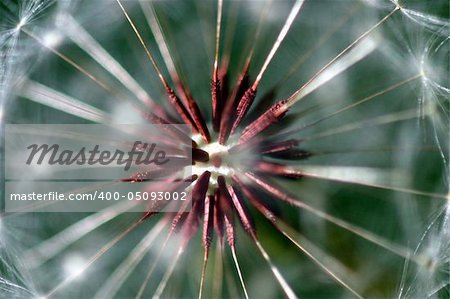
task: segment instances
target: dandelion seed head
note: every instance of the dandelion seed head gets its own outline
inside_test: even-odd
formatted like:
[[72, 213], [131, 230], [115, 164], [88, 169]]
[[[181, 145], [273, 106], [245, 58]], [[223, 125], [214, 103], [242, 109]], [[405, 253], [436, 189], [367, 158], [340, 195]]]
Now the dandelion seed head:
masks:
[[[201, 67], [191, 68], [193, 60], [205, 61], [199, 44], [193, 42], [199, 40], [208, 43], [213, 10], [184, 7], [189, 14], [185, 19], [182, 10], [169, 11], [169, 4], [142, 0], [143, 15], [136, 4], [121, 0], [124, 12], [129, 11], [129, 21], [135, 21], [137, 31], [142, 32], [144, 48], [155, 55], [155, 59], [162, 72], [149, 78], [168, 79], [169, 98], [175, 102], [175, 111], [165, 111], [168, 105], [163, 105], [165, 112], [171, 121], [177, 120], [191, 124], [195, 132], [192, 153], [196, 152], [198, 159], [181, 171], [169, 174], [179, 181], [191, 176], [193, 181], [186, 191], [196, 190], [192, 193], [196, 198], [191, 213], [180, 212], [180, 217], [175, 224], [176, 213], [156, 213], [144, 221], [139, 220], [140, 229], [125, 231], [129, 242], [121, 242], [121, 238], [112, 239], [109, 229], [114, 229], [114, 236], [121, 236], [128, 216], [121, 209], [108, 208], [108, 210], [74, 222], [54, 236], [43, 236], [48, 238], [34, 248], [45, 248], [55, 251], [46, 259], [35, 262], [40, 265], [29, 270], [32, 274], [46, 270], [46, 261], [58, 261], [64, 277], [78, 277], [83, 271], [82, 265], [92, 258], [83, 256], [84, 252], [66, 254], [64, 249], [73, 244], [82, 245], [85, 240], [91, 237], [105, 245], [96, 257], [113, 261], [96, 280], [82, 282], [101, 286], [104, 291], [96, 294], [100, 297], [119, 297], [130, 294], [133, 297], [142, 283], [145, 298], [150, 288], [145, 286], [153, 284], [156, 275], [143, 282], [137, 269], [144, 269], [146, 273], [153, 265], [161, 266], [158, 258], [153, 254], [159, 249], [162, 262], [167, 271], [157, 289], [156, 297], [161, 295], [166, 284], [169, 286], [174, 281], [173, 289], [177, 288], [176, 282], [182, 286], [178, 295], [185, 296], [184, 285], [188, 283], [181, 280], [168, 280], [173, 271], [178, 279], [185, 272], [174, 264], [174, 252], [185, 253], [185, 243], [196, 234], [202, 234], [201, 253], [205, 254], [205, 262], [211, 245], [215, 242], [223, 246], [225, 240], [229, 243], [225, 250], [232, 249], [239, 278], [246, 296], [245, 283], [250, 282], [252, 296], [258, 297], [258, 292], [264, 292], [270, 288], [272, 297], [277, 297], [282, 290], [293, 299], [296, 295], [289, 285], [295, 280], [289, 277], [292, 271], [286, 272], [274, 266], [278, 261], [271, 261], [272, 249], [266, 251], [262, 247], [272, 236], [264, 236], [265, 226], [261, 231], [259, 224], [262, 215], [273, 224], [277, 234], [283, 234], [330, 277], [326, 281], [325, 275], [314, 281], [331, 287], [333, 281], [353, 293], [353, 290], [345, 284], [354, 283], [357, 291], [364, 290], [364, 297], [373, 295], [371, 288], [389, 283], [390, 278], [377, 278], [382, 275], [371, 273], [374, 271], [355, 261], [355, 265], [348, 267], [349, 262], [346, 256], [346, 244], [340, 246], [333, 245], [341, 235], [328, 233], [328, 225], [337, 225], [338, 228], [379, 246], [380, 248], [425, 266], [420, 282], [434, 276], [448, 261], [448, 249], [443, 237], [446, 226], [441, 222], [440, 228], [429, 232], [416, 256], [410, 255], [409, 247], [395, 244], [398, 241], [403, 245], [403, 236], [409, 243], [408, 233], [391, 242], [389, 237], [374, 234], [364, 226], [372, 226], [362, 218], [376, 216], [376, 231], [383, 231], [382, 228], [391, 229], [392, 227], [384, 227], [390, 217], [395, 218], [396, 215], [393, 211], [397, 207], [397, 203], [390, 203], [391, 196], [382, 196], [387, 193], [404, 192], [412, 197], [407, 199], [413, 201], [413, 196], [425, 196], [426, 198], [435, 196], [430, 193], [407, 189], [402, 186], [410, 186], [409, 183], [413, 184], [412, 176], [393, 162], [381, 155], [382, 142], [392, 142], [396, 129], [404, 124], [395, 124], [397, 122], [417, 118], [414, 111], [401, 112], [402, 100], [407, 101], [411, 98], [402, 95], [411, 95], [398, 87], [410, 90], [415, 89], [408, 85], [412, 81], [416, 84], [420, 72], [421, 85], [424, 92], [422, 95], [424, 103], [422, 108], [423, 116], [433, 115], [433, 120], [437, 111], [441, 111], [438, 100], [431, 100], [430, 95], [445, 91], [437, 86], [443, 86], [440, 80], [444, 74], [436, 69], [442, 59], [431, 54], [431, 48], [426, 50], [414, 44], [409, 49], [409, 53], [404, 47], [389, 50], [388, 52], [398, 64], [395, 74], [388, 69], [382, 69], [385, 61], [375, 61], [380, 49], [394, 39], [382, 30], [396, 18], [402, 25], [411, 18], [421, 21], [413, 23], [432, 29], [436, 28], [428, 25], [434, 22], [434, 19], [421, 15], [413, 8], [400, 6], [397, 0], [367, 0], [357, 4], [363, 6], [369, 4], [371, 6], [360, 10], [346, 5], [347, 1], [332, 1], [336, 6], [343, 4], [342, 11], [347, 14], [341, 23], [352, 23], [346, 27], [327, 28], [328, 26], [314, 15], [314, 23], [307, 19], [291, 18], [301, 31], [288, 32], [286, 36], [288, 43], [280, 42], [280, 51], [290, 52], [296, 57], [309, 52], [309, 55], [318, 57], [311, 60], [314, 63], [306, 64], [301, 71], [288, 64], [285, 55], [275, 53], [273, 62], [258, 61], [265, 57], [266, 47], [260, 47], [261, 39], [252, 40], [252, 30], [245, 35], [247, 25], [255, 23], [253, 20], [261, 20], [262, 37], [269, 43], [272, 31], [280, 29], [288, 14], [293, 1], [273, 1], [269, 5], [270, 11], [265, 18], [262, 6], [254, 1], [237, 5], [224, 2], [224, 21], [217, 49], [219, 60], [211, 61], [209, 66], [221, 68], [229, 58], [229, 70], [224, 67], [224, 74], [230, 76], [228, 84], [212, 84], [226, 89], [224, 94], [231, 98], [235, 74], [239, 71], [239, 61], [245, 60], [247, 44], [255, 44], [255, 59], [251, 58], [249, 81], [262, 78], [258, 75], [260, 65], [268, 66], [268, 71], [281, 76], [274, 89], [293, 90], [295, 100], [287, 102], [284, 94], [279, 99], [276, 91], [272, 102], [262, 103], [263, 93], [268, 89], [272, 80], [264, 77], [255, 102], [247, 116], [245, 111], [236, 109], [243, 113], [242, 123], [239, 123], [232, 134], [219, 142], [220, 126], [205, 139], [201, 121], [194, 119], [196, 107], [183, 96], [183, 85], [191, 89], [195, 104], [201, 88], [208, 92], [210, 78], [203, 79]], [[147, 77], [139, 77], [142, 70], [150, 72], [153, 70], [146, 64], [145, 66], [139, 62], [145, 56], [130, 28], [121, 25], [126, 20], [117, 5], [109, 5], [109, 2], [95, 2], [95, 9], [102, 12], [102, 19], [105, 19], [109, 26], [100, 25], [86, 11], [77, 12], [76, 15], [58, 15], [53, 23], [61, 31], [49, 30], [47, 27], [31, 28], [31, 23], [17, 24], [16, 31], [25, 31], [23, 26], [30, 24], [30, 32], [35, 33], [42, 42], [41, 45], [51, 48], [62, 64], [72, 61], [69, 65], [78, 67], [75, 71], [92, 70], [94, 78], [113, 82], [114, 91], [103, 98], [108, 99], [106, 103], [95, 96], [100, 94], [95, 85], [88, 88], [80, 76], [67, 77], [63, 83], [61, 77], [52, 82], [51, 88], [33, 77], [42, 70], [37, 67], [30, 80], [37, 80], [29, 84], [26, 90], [17, 94], [33, 101], [36, 104], [67, 112], [84, 120], [108, 123], [112, 121], [117, 123], [130, 122], [133, 123], [143, 120], [135, 115], [136, 107], [129, 103], [136, 100], [146, 104], [152, 101], [146, 91], [153, 92], [153, 86], [162, 83], [156, 79], [156, 83]], [[242, 255], [234, 253], [235, 236], [242, 235], [236, 231], [243, 229], [269, 266], [266, 270], [274, 272], [270, 280], [261, 282], [257, 275], [264, 272], [259, 268], [255, 271], [246, 268], [248, 261], [243, 261], [242, 274], [237, 258]], [[380, 201], [373, 203], [373, 207], [389, 206], [389, 213], [366, 211], [372, 204], [364, 202], [368, 199], [361, 195], [357, 201], [346, 204], [344, 209], [334, 209], [339, 203], [333, 200], [332, 204], [328, 204], [329, 195], [327, 191], [330, 189], [334, 195], [341, 190], [353, 192], [367, 187], [369, 190], [382, 189], [380, 192], [371, 192], [370, 196]], [[303, 224], [309, 215], [327, 227], [323, 226], [323, 233], [314, 240], [325, 240], [330, 254], [300, 236], [297, 244], [294, 235], [297, 236], [297, 227], [290, 227], [290, 220], [300, 218]], [[168, 239], [167, 247], [158, 248], [160, 242], [148, 242], [150, 233], [155, 227], [169, 227], [160, 237]], [[198, 23], [203, 34], [196, 34], [196, 39], [185, 33], [191, 31], [177, 30], [187, 23], [190, 29], [192, 21], [198, 21], [189, 15], [199, 16]], [[54, 288], [57, 297], [70, 289], [67, 285], [48, 286], [49, 282], [38, 280], [38, 289]], [[213, 129], [214, 116], [202, 113], [212, 107], [203, 107], [204, 101], [197, 101], [207, 129]], [[225, 265], [225, 272], [228, 278], [230, 267], [222, 262], [230, 260], [218, 250], [215, 254], [214, 271], [217, 265]], [[304, 1], [309, 12], [326, 11], [320, 1]], [[216, 297], [238, 297], [242, 292], [220, 287]], [[303, 267], [303, 263], [294, 264], [309, 280], [318, 269]], [[279, 213], [276, 208], [279, 205], [282, 209], [294, 206], [303, 209], [304, 213]], [[308, 121], [304, 128], [303, 117], [293, 113], [299, 112], [290, 108], [308, 111], [306, 120], [312, 119], [314, 122], [308, 131]], [[301, 139], [284, 139], [284, 131], [301, 128], [295, 137]], [[156, 38], [154, 28], [143, 27], [146, 23], [160, 25], [162, 38]], [[307, 282], [294, 286], [302, 298], [312, 296], [311, 293], [301, 294]], [[205, 279], [214, 285], [222, 282], [222, 273], [214, 273], [214, 279]], [[325, 121], [349, 110], [348, 118], [344, 116], [333, 124]], [[378, 143], [379, 149], [362, 153], [364, 145]], [[357, 249], [353, 252], [358, 260], [366, 254], [373, 257], [370, 252]], [[125, 96], [115, 103], [116, 91], [133, 96], [132, 100]], [[186, 252], [193, 252], [197, 258], [200, 245], [194, 244]], [[296, 72], [310, 76], [301, 80], [291, 80]], [[438, 194], [438, 200], [448, 198], [447, 210], [450, 208], [450, 194]], [[343, 212], [351, 210], [353, 214], [348, 217], [356, 222], [346, 222]], [[351, 133], [348, 135], [363, 136], [355, 141], [349, 137], [340, 137], [347, 131]], [[410, 157], [403, 149], [395, 149], [397, 156]], [[398, 208], [415, 210], [415, 206], [408, 202]], [[304, 232], [314, 234], [314, 228], [304, 224]], [[311, 142], [317, 135], [331, 141]], [[242, 18], [240, 10], [231, 10], [245, 6], [246, 18]], [[64, 39], [67, 38], [67, 48], [56, 49]], [[363, 33], [368, 35], [349, 45], [347, 39], [353, 41]], [[167, 43], [167, 51], [161, 50], [157, 53], [160, 43]], [[385, 144], [392, 151], [391, 146], [405, 144], [396, 139], [393, 144]], [[385, 14], [385, 10], [393, 12], [401, 9], [403, 13], [393, 13], [393, 17]], [[377, 105], [370, 100], [382, 95], [382, 100]], [[280, 289], [272, 288], [271, 282], [278, 280]], [[369, 277], [356, 279], [353, 276], [370, 273]], [[185, 107], [192, 119], [179, 112]], [[120, 22], [110, 22], [113, 15], [120, 17]], [[389, 81], [398, 75], [401, 79], [395, 84]], [[226, 117], [224, 106], [216, 109]], [[385, 15], [387, 22], [381, 21], [377, 26], [375, 16], [378, 21]], [[236, 96], [236, 107], [244, 96]], [[151, 188], [150, 183], [142, 182], [143, 188]], [[195, 267], [188, 265], [190, 278]], [[257, 225], [261, 242], [255, 238]], [[236, 12], [235, 20], [225, 18]], [[389, 97], [391, 91], [398, 92], [398, 96]], [[360, 118], [356, 123], [349, 123], [349, 119]], [[365, 159], [353, 156], [374, 155]], [[281, 228], [276, 225], [286, 221], [286, 226]], [[317, 105], [317, 109], [308, 110], [309, 106]], [[388, 124], [395, 128], [387, 129], [383, 125]], [[222, 211], [228, 208], [233, 216]], [[310, 99], [320, 98], [311, 105]], [[368, 104], [368, 110], [358, 104]], [[247, 145], [249, 149], [242, 149], [238, 146]], [[348, 51], [339, 52], [348, 45]], [[356, 73], [363, 75], [354, 80]], [[228, 50], [236, 48], [239, 40], [239, 50]], [[217, 204], [226, 199], [222, 207]], [[386, 266], [386, 270], [392, 270], [394, 267]], [[414, 81], [408, 75], [415, 74]], [[234, 116], [230, 118], [230, 130]], [[329, 188], [323, 182], [331, 182]], [[329, 27], [334, 27], [334, 18]], [[175, 97], [180, 96], [180, 105]], [[312, 196], [307, 196], [309, 187]], [[300, 1], [295, 2], [299, 10]], [[272, 108], [265, 110], [264, 104]], [[315, 70], [321, 69], [316, 77]], [[336, 60], [330, 60], [337, 53]], [[284, 80], [282, 74], [289, 74]], [[376, 86], [377, 89], [365, 92]], [[286, 280], [282, 275], [289, 274]], [[312, 27], [319, 22], [318, 28]], [[282, 254], [275, 258], [284, 258]], [[39, 254], [36, 254], [36, 259], [40, 259]], [[358, 129], [360, 133], [352, 134]], [[322, 52], [327, 52], [327, 55], [321, 55]], [[62, 236], [65, 231], [71, 232]], [[180, 45], [178, 37], [182, 37]], [[356, 101], [360, 95], [362, 100]], [[246, 244], [246, 240], [238, 244]], [[405, 138], [408, 141], [414, 137]], [[146, 264], [149, 259], [152, 264]], [[408, 185], [404, 179], [408, 178]], [[246, 138], [240, 139], [245, 134]], [[1, 223], [0, 223], [0, 234], [1, 234]]]

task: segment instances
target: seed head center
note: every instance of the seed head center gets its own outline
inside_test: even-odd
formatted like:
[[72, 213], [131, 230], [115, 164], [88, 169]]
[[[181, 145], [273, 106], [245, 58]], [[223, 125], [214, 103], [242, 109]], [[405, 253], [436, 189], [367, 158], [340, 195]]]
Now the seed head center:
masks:
[[219, 176], [223, 176], [227, 182], [230, 180], [235, 171], [229, 153], [230, 145], [223, 145], [216, 141], [205, 144], [200, 144], [198, 148], [204, 151], [209, 154], [209, 160], [206, 162], [196, 162], [192, 167], [192, 174], [195, 174], [199, 176], [205, 171], [209, 171], [211, 175], [209, 183], [209, 187], [213, 188], [217, 187], [217, 179]]

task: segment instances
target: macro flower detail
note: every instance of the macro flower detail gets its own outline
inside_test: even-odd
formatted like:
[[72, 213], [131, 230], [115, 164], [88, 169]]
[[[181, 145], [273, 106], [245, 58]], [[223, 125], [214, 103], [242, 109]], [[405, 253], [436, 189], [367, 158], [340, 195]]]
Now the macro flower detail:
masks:
[[[450, 95], [448, 62], [450, 33], [448, 3], [439, 0], [432, 3], [389, 0], [320, 1], [160, 1], [140, 0], [90, 1], [6, 0], [0, 4], [0, 104], [1, 124], [100, 124], [114, 128], [118, 124], [155, 124], [164, 130], [155, 141], [164, 146], [164, 159], [176, 164], [150, 163], [134, 174], [114, 180], [98, 177], [102, 184], [82, 186], [77, 192], [97, 190], [115, 185], [127, 188], [137, 187], [146, 194], [188, 194], [189, 201], [118, 201], [95, 213], [41, 213], [36, 210], [14, 213], [3, 212], [0, 219], [0, 298], [235, 298], [335, 298], [339, 297], [446, 298], [450, 293], [450, 193], [449, 185]], [[144, 132], [128, 154], [127, 171], [133, 159], [153, 150], [152, 132]], [[135, 203], [144, 206], [144, 213], [130, 212]], [[85, 136], [69, 134], [63, 137], [81, 142]], [[189, 126], [191, 133], [183, 132], [176, 124]], [[29, 131], [22, 135], [54, 133]], [[110, 136], [97, 136], [99, 142]]]

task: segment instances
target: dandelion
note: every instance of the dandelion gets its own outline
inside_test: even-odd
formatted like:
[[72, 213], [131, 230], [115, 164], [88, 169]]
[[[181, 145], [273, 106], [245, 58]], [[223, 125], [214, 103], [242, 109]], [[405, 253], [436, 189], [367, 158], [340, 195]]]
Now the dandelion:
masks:
[[[184, 190], [193, 198], [176, 212], [162, 213], [164, 202], [155, 204], [143, 214], [129, 213], [129, 204], [114, 204], [97, 213], [3, 213], [0, 219], [1, 250], [0, 295], [6, 298], [56, 298], [265, 297], [428, 297], [445, 298], [449, 293], [449, 132], [448, 42], [450, 25], [444, 1], [422, 4], [394, 1], [213, 1], [209, 2], [133, 1], [7, 1], [2, 4], [0, 95], [2, 120], [6, 123], [152, 123], [166, 125], [183, 122], [193, 131], [187, 146], [193, 162], [176, 169], [147, 169], [113, 183], [140, 185], [143, 190]], [[161, 140], [171, 146], [182, 132], [171, 130]]]

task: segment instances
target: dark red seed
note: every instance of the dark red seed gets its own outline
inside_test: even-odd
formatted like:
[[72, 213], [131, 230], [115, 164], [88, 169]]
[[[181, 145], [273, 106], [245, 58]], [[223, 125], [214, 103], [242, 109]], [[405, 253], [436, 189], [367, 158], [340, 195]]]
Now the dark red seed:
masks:
[[209, 183], [209, 181], [211, 174], [209, 171], [205, 171], [198, 179], [196, 184], [195, 185], [192, 190], [192, 200], [193, 202], [198, 201], [202, 201], [205, 199], [206, 193], [208, 189]]
[[[223, 112], [224, 105], [225, 101], [228, 97], [229, 89], [229, 85], [228, 66], [226, 65], [222, 65], [219, 71], [220, 91], [221, 92], [220, 96], [221, 104], [220, 106], [222, 111], [220, 112]], [[219, 113], [219, 117], [221, 118], [222, 113]]]
[[188, 205], [192, 204], [192, 212], [196, 206], [195, 204], [198, 202], [204, 202], [209, 183], [211, 172], [205, 171], [196, 181], [195, 185], [190, 193], [192, 201], [185, 201], [182, 205], [179, 210], [176, 214], [172, 221], [171, 227], [171, 231], [175, 231], [178, 226], [178, 224], [182, 219], [185, 216], [183, 215], [186, 210]]
[[254, 221], [245, 204], [241, 197], [239, 196], [234, 187], [230, 186], [227, 189], [232, 199], [232, 201], [238, 213], [239, 217], [239, 218], [244, 229], [244, 230], [252, 236], [256, 236], [256, 229], [254, 223]]
[[198, 162], [208, 162], [209, 160], [209, 155], [206, 151], [196, 148], [192, 148], [192, 160]]
[[213, 195], [211, 195], [206, 197], [205, 202], [204, 212], [203, 225], [203, 229], [202, 240], [205, 251], [207, 251], [212, 243], [214, 218], [214, 212], [215, 200]]
[[233, 134], [244, 117], [248, 111], [256, 96], [256, 89], [253, 89], [253, 87], [250, 87], [244, 94], [240, 100], [237, 109], [237, 113], [236, 118], [233, 123], [232, 129], [231, 130], [231, 134]]
[[231, 221], [233, 221], [234, 215], [234, 213], [233, 208], [231, 204], [232, 200], [230, 195], [228, 192], [225, 180], [223, 176], [219, 176], [218, 179], [219, 202], [220, 209], [223, 214]]
[[257, 171], [273, 175], [277, 175], [282, 176], [294, 178], [299, 178], [303, 176], [301, 172], [290, 169], [285, 165], [276, 163], [261, 161], [259, 161], [255, 166]]
[[298, 206], [299, 202], [295, 199], [285, 192], [274, 183], [273, 182], [269, 182], [256, 175], [255, 174], [250, 172], [246, 172], [245, 174], [247, 178], [248, 178], [252, 181], [264, 191], [269, 194], [283, 201], [293, 205]]
[[209, 143], [211, 139], [210, 134], [204, 119], [199, 108], [197, 103], [192, 99], [188, 101], [188, 108], [190, 109], [193, 120], [197, 127], [205, 143]]
[[195, 133], [199, 133], [199, 131], [192, 118], [190, 114], [186, 108], [178, 97], [172, 89], [168, 87], [166, 87], [166, 91], [169, 101], [186, 124], [190, 125], [192, 129]]
[[190, 91], [187, 87], [183, 85], [176, 73], [175, 72], [172, 76], [176, 89], [182, 101], [187, 108], [194, 123], [200, 134], [206, 143], [210, 143], [210, 135], [204, 119], [199, 108], [197, 103], [193, 98]]
[[200, 218], [202, 214], [204, 207], [204, 200], [200, 200], [193, 203], [193, 206], [191, 211], [188, 215], [184, 223], [183, 224], [183, 237], [181, 245], [183, 247], [187, 245], [197, 231], [199, 227], [200, 223]]
[[235, 87], [232, 92], [230, 96], [224, 104], [224, 107], [221, 119], [219, 135], [219, 143], [224, 144], [227, 140], [231, 131], [231, 127], [235, 119], [236, 115], [237, 101], [242, 97], [245, 92], [249, 87], [249, 77], [248, 73], [249, 63], [247, 63], [240, 75], [238, 79]]
[[260, 153], [263, 154], [273, 154], [287, 151], [296, 147], [299, 145], [300, 141], [296, 139], [292, 139], [288, 140], [275, 142], [271, 142], [260, 147]]
[[305, 150], [299, 149], [293, 149], [283, 152], [281, 152], [270, 154], [272, 156], [279, 159], [294, 160], [300, 160], [307, 159], [313, 155], [314, 154], [310, 152]]
[[234, 225], [232, 221], [233, 220], [229, 220], [228, 217], [224, 216], [225, 228], [227, 235], [227, 242], [231, 248], [235, 246], [235, 236]]
[[284, 117], [288, 110], [288, 107], [286, 106], [287, 100], [283, 100], [275, 104], [267, 111], [245, 128], [239, 140], [239, 145], [246, 142], [254, 137], [258, 134], [266, 129], [270, 126], [277, 122]]
[[214, 211], [214, 227], [216, 232], [218, 236], [219, 241], [221, 242], [223, 241], [224, 233], [224, 215], [219, 204], [220, 198], [219, 190], [217, 188], [214, 193], [215, 200]]
[[277, 218], [273, 211], [268, 207], [266, 203], [262, 202], [254, 192], [244, 184], [241, 180], [234, 176], [233, 180], [239, 187], [242, 191], [243, 193], [253, 206], [257, 209], [266, 217], [272, 222], [275, 223], [277, 219]]
[[220, 127], [220, 118], [222, 106], [221, 108], [222, 101], [221, 96], [221, 89], [220, 82], [215, 75], [214, 77], [211, 84], [211, 88], [212, 108], [212, 112], [213, 128], [215, 132], [218, 132]]

